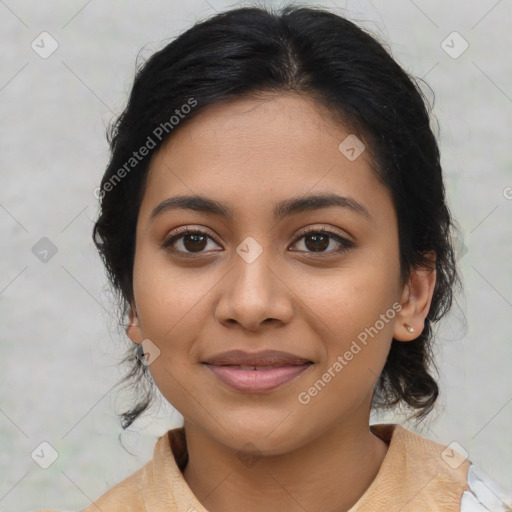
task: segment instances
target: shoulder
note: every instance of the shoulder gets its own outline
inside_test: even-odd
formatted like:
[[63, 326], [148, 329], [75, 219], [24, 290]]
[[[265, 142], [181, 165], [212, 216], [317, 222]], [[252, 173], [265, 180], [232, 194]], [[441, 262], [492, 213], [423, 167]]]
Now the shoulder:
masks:
[[80, 512], [96, 512], [100, 511], [107, 512], [139, 512], [146, 509], [143, 496], [145, 491], [150, 485], [151, 476], [150, 476], [153, 465], [153, 458], [147, 464], [129, 476], [112, 487], [104, 494], [97, 499], [89, 506]]
[[512, 512], [512, 492], [508, 492], [499, 484], [486, 474], [476, 465], [472, 464], [469, 469], [467, 477], [468, 490], [463, 493], [461, 501], [461, 512]]
[[[183, 428], [177, 428], [169, 431], [160, 437], [156, 443], [153, 456], [145, 465], [109, 489], [86, 508], [78, 512], [141, 512], [149, 510], [163, 510], [162, 504], [166, 510], [180, 510], [185, 503], [192, 500], [193, 495], [186, 493], [186, 483], [180, 470], [179, 464], [185, 464], [186, 447], [185, 436]], [[67, 512], [55, 510], [38, 510], [34, 512]]]
[[512, 512], [512, 492], [505, 489], [488, 475], [477, 465], [467, 458], [467, 452], [464, 456], [450, 445], [446, 446], [421, 436], [397, 425], [398, 435], [410, 446], [421, 446], [423, 463], [431, 464], [433, 469], [436, 465], [447, 481], [455, 481], [462, 484], [460, 498], [460, 512]]
[[[72, 512], [138, 512], [146, 510], [143, 500], [141, 492], [146, 475], [145, 476], [149, 463], [112, 487], [105, 493], [84, 509]], [[71, 512], [66, 510], [46, 509], [38, 509], [33, 512]]]
[[439, 496], [443, 493], [450, 492], [449, 489], [458, 493], [460, 512], [512, 512], [512, 494], [510, 490], [506, 490], [488, 475], [477, 465], [467, 458], [467, 453], [463, 454], [458, 451], [456, 443], [446, 446], [438, 443], [397, 425], [393, 433], [401, 442], [400, 444], [404, 450], [415, 455], [415, 459], [420, 459], [422, 467], [430, 467], [431, 472], [436, 474], [436, 480], [444, 483], [435, 494]]
[[457, 482], [461, 485], [465, 483], [468, 470], [471, 463], [466, 457], [454, 449], [452, 445], [446, 446], [412, 431], [398, 424], [384, 424], [371, 426], [372, 432], [389, 444], [389, 448], [387, 458], [392, 458], [395, 464], [406, 467], [411, 476], [416, 475], [418, 471], [426, 476], [434, 474], [446, 482]]
[[388, 451], [376, 478], [363, 497], [350, 512], [362, 512], [364, 509], [409, 512], [512, 512], [510, 497], [497, 484], [474, 465], [465, 452], [461, 453], [456, 449], [460, 447], [455, 443], [446, 446], [407, 429], [397, 424], [371, 425], [372, 432], [388, 444]]
[[451, 446], [442, 445], [404, 429], [401, 432], [410, 439], [414, 439], [414, 443], [420, 443], [426, 449], [423, 453], [442, 465], [446, 477], [452, 479], [463, 480], [463, 485], [460, 503], [460, 512], [512, 512], [512, 492], [503, 488], [500, 484], [488, 475], [477, 465], [467, 458], [467, 454], [463, 455]]

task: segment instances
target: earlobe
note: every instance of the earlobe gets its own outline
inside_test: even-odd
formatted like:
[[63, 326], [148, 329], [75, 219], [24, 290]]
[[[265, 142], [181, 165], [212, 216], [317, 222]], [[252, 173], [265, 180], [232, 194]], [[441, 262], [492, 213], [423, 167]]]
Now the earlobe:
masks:
[[133, 342], [138, 344], [142, 342], [144, 338], [142, 336], [137, 313], [136, 309], [134, 305], [131, 305], [129, 313], [129, 322], [126, 328], [126, 334]]
[[431, 250], [428, 255], [433, 263], [432, 268], [420, 268], [412, 269], [409, 281], [404, 287], [400, 301], [402, 308], [398, 314], [393, 336], [398, 341], [411, 341], [417, 338], [423, 330], [425, 319], [429, 312], [434, 290], [436, 279], [435, 254]]

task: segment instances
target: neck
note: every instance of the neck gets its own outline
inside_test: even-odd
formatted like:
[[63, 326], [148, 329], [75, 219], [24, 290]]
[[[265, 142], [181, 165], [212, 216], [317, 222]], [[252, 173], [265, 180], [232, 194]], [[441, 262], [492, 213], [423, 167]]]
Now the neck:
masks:
[[272, 512], [286, 510], [293, 512], [315, 511], [332, 512], [348, 511], [364, 493], [376, 477], [387, 451], [387, 444], [370, 432], [367, 419], [365, 425], [356, 424], [339, 426], [331, 430], [288, 453], [268, 456], [243, 456], [231, 448], [216, 442], [193, 424], [185, 423], [189, 461], [184, 471], [184, 478], [194, 494], [209, 512], [237, 512], [243, 510]]

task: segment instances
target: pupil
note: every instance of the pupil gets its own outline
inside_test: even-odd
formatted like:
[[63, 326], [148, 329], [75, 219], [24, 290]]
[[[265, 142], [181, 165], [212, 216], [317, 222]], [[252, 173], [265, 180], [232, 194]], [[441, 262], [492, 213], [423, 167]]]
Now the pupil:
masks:
[[[327, 248], [328, 244], [328, 237], [324, 235], [309, 235], [309, 237], [306, 237], [306, 245], [308, 248], [313, 250], [317, 249], [324, 250]], [[312, 247], [308, 242], [308, 238], [314, 241]], [[320, 238], [320, 244], [318, 244], [319, 240]]]
[[[189, 234], [184, 237], [184, 244], [187, 249], [188, 250], [193, 249], [191, 250], [197, 249], [201, 250], [204, 249], [204, 243], [206, 238], [204, 235], [196, 234]], [[187, 241], [192, 242], [192, 243], [191, 247], [187, 246]]]

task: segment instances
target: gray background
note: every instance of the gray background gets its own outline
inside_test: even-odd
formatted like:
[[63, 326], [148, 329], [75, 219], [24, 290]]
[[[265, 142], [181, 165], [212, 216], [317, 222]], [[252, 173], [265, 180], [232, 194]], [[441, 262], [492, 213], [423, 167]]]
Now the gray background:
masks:
[[[0, 357], [0, 510], [13, 512], [45, 507], [80, 509], [149, 460], [157, 437], [182, 422], [181, 415], [164, 402], [120, 437], [131, 455], [119, 444], [120, 427], [114, 415], [131, 397], [114, 387], [124, 371], [115, 367], [129, 343], [116, 328], [116, 310], [90, 236], [98, 205], [93, 193], [109, 159], [104, 127], [124, 106], [133, 78], [136, 56], [146, 57], [195, 22], [236, 4], [218, 0], [162, 1], [0, 1], [1, 66], [0, 71], [0, 176], [0, 242], [1, 246], [0, 289], [1, 324]], [[424, 78], [435, 91], [435, 113], [440, 125], [440, 143], [450, 206], [465, 235], [459, 243], [459, 259], [466, 289], [440, 328], [437, 353], [441, 374], [442, 393], [436, 413], [416, 431], [445, 445], [456, 441], [489, 475], [512, 488], [512, 412], [511, 341], [512, 287], [512, 183], [510, 142], [512, 121], [511, 44], [512, 3], [506, 0], [450, 1], [391, 0], [368, 2], [313, 3], [338, 10], [389, 43], [394, 56], [407, 71]], [[53, 445], [59, 457], [48, 469], [41, 469], [30, 456], [43, 440]], [[56, 51], [44, 60], [30, 45], [45, 30], [59, 43]], [[455, 30], [470, 44], [457, 59], [448, 55], [440, 44]], [[57, 253], [43, 262], [31, 250], [45, 236], [57, 247]], [[380, 416], [373, 421], [399, 421], [398, 417]], [[452, 38], [447, 41], [457, 51], [461, 44]]]

